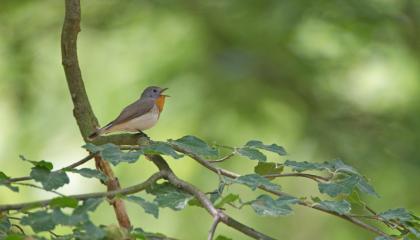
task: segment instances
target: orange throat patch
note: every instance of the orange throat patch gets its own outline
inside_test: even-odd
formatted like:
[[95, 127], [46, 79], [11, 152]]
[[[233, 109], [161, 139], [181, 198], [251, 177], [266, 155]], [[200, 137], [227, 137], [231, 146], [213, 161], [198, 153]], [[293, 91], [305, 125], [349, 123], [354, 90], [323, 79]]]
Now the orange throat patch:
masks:
[[159, 110], [159, 112], [162, 112], [164, 105], [166, 96], [162, 95], [156, 100], [155, 104], [157, 105], [157, 106]]

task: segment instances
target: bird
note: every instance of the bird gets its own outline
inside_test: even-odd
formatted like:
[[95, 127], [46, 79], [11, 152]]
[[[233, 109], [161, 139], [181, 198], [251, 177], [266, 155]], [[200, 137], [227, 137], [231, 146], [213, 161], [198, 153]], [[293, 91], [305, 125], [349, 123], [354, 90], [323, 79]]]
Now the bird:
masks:
[[110, 133], [115, 132], [139, 132], [143, 133], [142, 131], [152, 128], [158, 122], [160, 115], [163, 110], [165, 99], [168, 95], [162, 94], [169, 88], [162, 88], [155, 86], [150, 86], [145, 88], [141, 95], [139, 99], [129, 105], [122, 110], [118, 117], [103, 127], [96, 130], [91, 134], [88, 137], [89, 140], [93, 140], [99, 136]]

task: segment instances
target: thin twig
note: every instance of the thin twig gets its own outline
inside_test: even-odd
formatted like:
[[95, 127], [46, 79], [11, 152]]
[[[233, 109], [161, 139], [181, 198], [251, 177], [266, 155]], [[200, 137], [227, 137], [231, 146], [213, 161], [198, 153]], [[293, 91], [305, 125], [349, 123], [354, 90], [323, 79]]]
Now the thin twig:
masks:
[[18, 229], [19, 229], [20, 232], [24, 235], [25, 235], [25, 232], [22, 227], [17, 224], [11, 224], [11, 226], [16, 227]]
[[[77, 167], [87, 162], [95, 156], [96, 155], [92, 153], [82, 159], [63, 168], [53, 171], [54, 172], [64, 171], [72, 169]], [[24, 177], [10, 178], [3, 181], [2, 183], [5, 184], [13, 183], [23, 181], [32, 180], [33, 178], [29, 176], [26, 176]]]
[[[129, 187], [117, 190], [105, 192], [99, 192], [83, 194], [69, 195], [67, 197], [74, 198], [80, 200], [85, 200], [91, 198], [96, 198], [107, 197], [112, 198], [118, 195], [128, 195], [136, 193], [144, 190], [155, 182], [163, 177], [163, 175], [161, 172], [157, 172], [150, 177], [145, 181], [139, 184], [134, 185]], [[53, 199], [43, 200], [23, 203], [17, 204], [8, 204], [0, 205], [0, 212], [4, 211], [13, 210], [19, 210], [21, 209], [35, 206], [36, 207], [43, 207], [48, 205]]]
[[220, 221], [229, 226], [255, 239], [270, 240], [274, 240], [274, 239], [264, 234], [253, 229], [248, 226], [237, 221], [222, 211], [214, 207], [212, 203], [207, 197], [206, 195], [191, 184], [183, 180], [178, 178], [172, 171], [166, 161], [159, 155], [146, 155], [159, 169], [166, 179], [173, 185], [184, 190], [194, 196], [207, 211], [215, 218], [219, 214]]
[[263, 176], [267, 178], [284, 177], [302, 177], [311, 179], [317, 182], [320, 182], [320, 180], [324, 181], [328, 181], [331, 179], [322, 176], [310, 174], [300, 173], [284, 173], [282, 174], [271, 174], [265, 175]]
[[218, 213], [214, 218], [213, 222], [209, 231], [208, 240], [213, 240], [213, 239], [217, 226], [220, 221], [220, 216]]
[[234, 152], [232, 152], [229, 154], [219, 159], [212, 160], [208, 160], [208, 162], [213, 163], [223, 162], [224, 161], [232, 157], [236, 154], [235, 150]]
[[38, 189], [49, 192], [62, 196], [66, 196], [65, 195], [53, 190], [46, 190], [45, 188], [38, 186], [34, 184], [28, 183], [15, 183], [13, 184], [19, 185], [26, 186]]
[[[298, 204], [304, 206], [308, 207], [339, 217], [370, 231], [382, 236], [391, 237], [382, 231], [375, 227], [365, 223], [356, 218], [346, 215], [341, 215], [335, 212], [324, 209], [318, 206], [314, 206], [303, 201], [299, 201]], [[235, 179], [239, 177], [240, 175], [236, 173], [217, 167], [207, 161], [201, 157], [187, 150], [173, 144], [171, 146], [176, 150], [189, 156], [197, 162], [206, 168], [218, 174], [221, 174], [227, 177]], [[291, 195], [280, 191], [268, 189], [263, 186], [259, 186], [258, 188], [276, 195], [279, 196], [291, 196]]]

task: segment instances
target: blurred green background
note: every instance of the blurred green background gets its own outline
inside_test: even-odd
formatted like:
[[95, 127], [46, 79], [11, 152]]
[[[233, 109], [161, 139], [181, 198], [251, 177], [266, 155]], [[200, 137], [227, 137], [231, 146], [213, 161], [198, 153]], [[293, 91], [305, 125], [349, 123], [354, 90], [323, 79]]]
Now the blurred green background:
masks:
[[[259, 139], [268, 143], [275, 142], [285, 147], [289, 154], [288, 158], [271, 160], [324, 161], [339, 158], [357, 168], [371, 180], [381, 198], [365, 197], [366, 201], [379, 211], [404, 206], [420, 213], [420, 151], [420, 0], [293, 0], [233, 0], [205, 1], [183, 0], [172, 1], [154, 0], [91, 0], [82, 2], [82, 31], [79, 36], [79, 59], [88, 94], [95, 112], [101, 124], [105, 124], [116, 116], [124, 106], [138, 98], [143, 88], [151, 84], [169, 88], [170, 97], [157, 127], [146, 132], [154, 139], [159, 140], [194, 135], [211, 142], [239, 147], [250, 139]], [[0, 0], [0, 158], [1, 170], [12, 176], [26, 175], [31, 167], [17, 158], [20, 153], [31, 159], [52, 161], [56, 167], [64, 166], [87, 155], [80, 147], [83, 143], [72, 115], [72, 106], [61, 65], [60, 36], [64, 5], [63, 1]], [[229, 213], [255, 228], [279, 239], [372, 239], [374, 235], [345, 221], [299, 206], [292, 216], [280, 218], [258, 217], [249, 207], [242, 210], [228, 209]], [[159, 221], [128, 203], [130, 216], [135, 225], [182, 239], [205, 239], [212, 220], [204, 210], [194, 207], [178, 212], [162, 209]], [[191, 160], [186, 158], [181, 160], [167, 159], [178, 175], [207, 191], [215, 190], [218, 178]], [[132, 165], [122, 164], [114, 169], [123, 186], [135, 184], [148, 177], [155, 169], [151, 163], [143, 159]], [[316, 196], [317, 186], [307, 180], [284, 178], [276, 180], [285, 190], [298, 196]], [[104, 187], [94, 180], [88, 180], [72, 175], [71, 184], [59, 190], [65, 194], [103, 191]], [[19, 195], [0, 187], [0, 203], [20, 202], [49, 197], [46, 193], [22, 188]], [[235, 158], [220, 165], [244, 174], [251, 172], [256, 162]], [[112, 209], [104, 203], [93, 216], [97, 223], [116, 224]], [[221, 225], [216, 231], [234, 239], [247, 239], [244, 235]], [[231, 187], [231, 191], [244, 193], [244, 200], [252, 200], [258, 195], [241, 187]]]

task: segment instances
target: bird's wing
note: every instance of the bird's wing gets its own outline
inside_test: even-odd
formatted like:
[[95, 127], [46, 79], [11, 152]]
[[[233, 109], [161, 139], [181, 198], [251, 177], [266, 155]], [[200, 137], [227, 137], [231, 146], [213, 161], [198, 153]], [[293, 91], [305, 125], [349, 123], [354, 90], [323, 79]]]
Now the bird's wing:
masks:
[[105, 126], [104, 128], [109, 128], [116, 125], [126, 122], [142, 115], [150, 111], [153, 107], [155, 103], [155, 99], [149, 98], [145, 98], [147, 99], [140, 99], [123, 109], [123, 110], [117, 118]]

